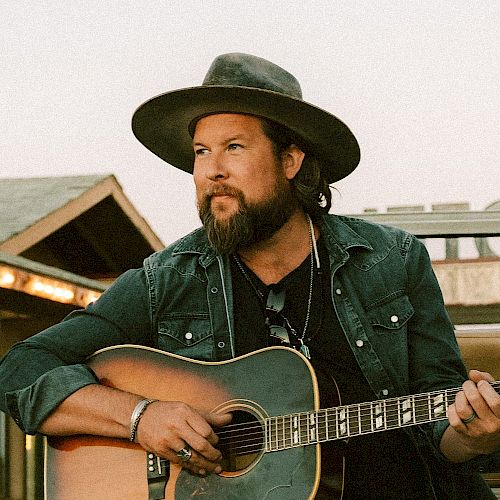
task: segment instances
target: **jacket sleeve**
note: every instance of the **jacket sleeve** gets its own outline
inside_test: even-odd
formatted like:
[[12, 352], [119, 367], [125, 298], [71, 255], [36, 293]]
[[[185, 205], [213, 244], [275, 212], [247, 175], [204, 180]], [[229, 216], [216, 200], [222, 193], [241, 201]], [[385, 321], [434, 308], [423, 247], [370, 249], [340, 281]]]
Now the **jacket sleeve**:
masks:
[[[443, 389], [460, 387], [468, 377], [456, 339], [453, 326], [446, 311], [441, 291], [433, 270], [426, 248], [417, 238], [411, 236], [406, 257], [406, 265], [408, 276], [408, 287], [407, 292], [415, 311], [409, 326], [408, 340], [410, 371], [410, 381], [412, 393], [428, 392]], [[424, 427], [435, 454], [440, 461], [448, 461], [440, 452], [439, 446], [443, 434], [448, 425], [448, 420], [443, 420]], [[453, 464], [455, 471], [465, 473], [482, 468], [488, 468], [488, 463], [497, 458], [491, 456], [481, 456], [461, 464]]]
[[144, 273], [141, 269], [126, 272], [94, 303], [90, 304], [85, 310], [74, 311], [61, 322], [13, 346], [0, 362], [0, 410], [10, 414], [19, 426], [25, 433], [34, 434], [47, 416], [67, 397], [84, 386], [98, 382], [95, 376], [85, 363], [86, 358], [97, 350], [108, 346], [128, 343], [154, 346], [148, 303], [148, 293]]

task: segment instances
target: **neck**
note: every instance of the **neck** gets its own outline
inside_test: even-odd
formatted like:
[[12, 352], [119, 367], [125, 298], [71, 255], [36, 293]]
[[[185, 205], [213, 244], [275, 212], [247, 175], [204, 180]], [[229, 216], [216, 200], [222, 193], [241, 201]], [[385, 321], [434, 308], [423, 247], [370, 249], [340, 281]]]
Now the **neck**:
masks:
[[[301, 209], [297, 209], [283, 226], [270, 238], [257, 244], [239, 250], [238, 254], [242, 261], [266, 284], [276, 283], [300, 265], [309, 254], [311, 249], [310, 230], [307, 216]], [[314, 237], [317, 237], [318, 232], [316, 227]]]

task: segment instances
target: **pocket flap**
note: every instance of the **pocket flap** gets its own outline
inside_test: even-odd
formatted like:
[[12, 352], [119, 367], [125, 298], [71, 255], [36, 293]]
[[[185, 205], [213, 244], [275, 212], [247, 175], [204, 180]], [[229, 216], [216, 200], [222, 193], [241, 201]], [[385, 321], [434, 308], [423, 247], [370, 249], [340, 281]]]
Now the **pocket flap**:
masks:
[[161, 335], [165, 335], [175, 340], [180, 344], [187, 347], [195, 345], [211, 336], [211, 331], [209, 318], [176, 317], [160, 321], [158, 332]]
[[372, 325], [380, 326], [389, 329], [399, 329], [414, 315], [414, 309], [407, 296], [405, 294], [390, 301], [374, 307], [367, 312], [368, 316]]

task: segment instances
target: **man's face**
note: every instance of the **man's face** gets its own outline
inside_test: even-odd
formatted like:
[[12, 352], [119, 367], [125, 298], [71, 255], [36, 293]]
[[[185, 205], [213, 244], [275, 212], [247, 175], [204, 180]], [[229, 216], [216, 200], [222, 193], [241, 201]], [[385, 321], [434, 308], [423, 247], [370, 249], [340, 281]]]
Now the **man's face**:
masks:
[[272, 143], [263, 132], [260, 120], [254, 116], [233, 114], [218, 114], [201, 118], [197, 124], [193, 139], [195, 157], [193, 175], [196, 188], [197, 202], [200, 216], [211, 243], [220, 253], [231, 253], [242, 247], [256, 243], [269, 237], [286, 222], [297, 205], [291, 192], [282, 161], [276, 158]]

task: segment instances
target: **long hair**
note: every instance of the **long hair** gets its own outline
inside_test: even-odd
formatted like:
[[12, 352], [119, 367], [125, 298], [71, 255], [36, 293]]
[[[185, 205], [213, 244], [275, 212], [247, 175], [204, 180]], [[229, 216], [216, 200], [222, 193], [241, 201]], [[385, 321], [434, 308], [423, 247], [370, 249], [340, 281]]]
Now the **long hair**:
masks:
[[277, 159], [281, 160], [283, 155], [287, 148], [293, 144], [300, 148], [305, 154], [302, 165], [298, 173], [291, 181], [292, 188], [299, 203], [306, 212], [314, 219], [319, 218], [322, 214], [327, 213], [331, 207], [331, 200], [332, 196], [329, 184], [322, 173], [321, 162], [315, 155], [310, 152], [310, 149], [303, 139], [286, 127], [279, 124], [271, 120], [261, 118], [262, 128], [265, 135], [269, 138], [273, 145], [273, 149]]

